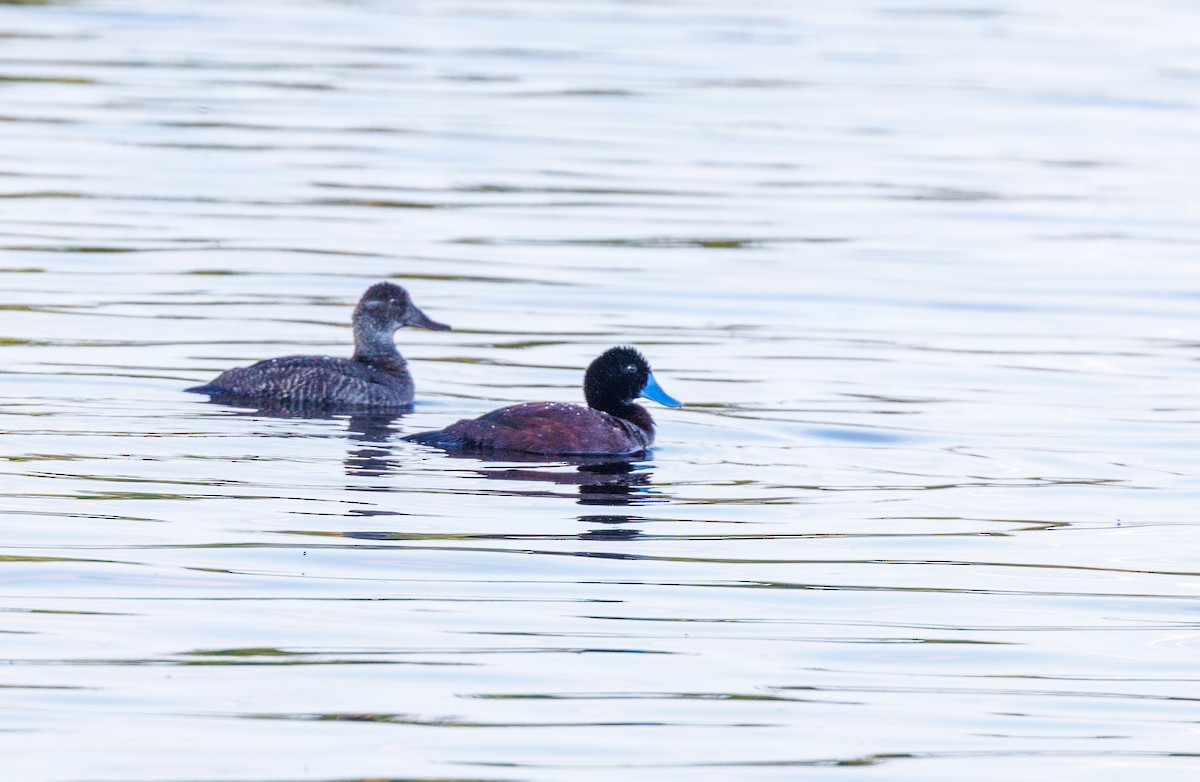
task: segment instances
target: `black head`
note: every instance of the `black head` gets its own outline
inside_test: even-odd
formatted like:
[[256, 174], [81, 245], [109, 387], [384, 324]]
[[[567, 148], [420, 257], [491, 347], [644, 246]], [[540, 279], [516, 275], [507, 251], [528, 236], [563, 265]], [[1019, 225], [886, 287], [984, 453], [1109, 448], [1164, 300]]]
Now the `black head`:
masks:
[[368, 321], [375, 329], [392, 332], [403, 326], [411, 326], [434, 330], [449, 330], [450, 326], [432, 320], [413, 304], [409, 295], [403, 287], [389, 282], [381, 282], [371, 286], [363, 295], [356, 308], [354, 315], [355, 322]]
[[590, 364], [585, 374], [584, 383], [585, 398], [589, 406], [598, 410], [611, 411], [627, 405], [637, 398], [643, 396], [668, 406], [677, 407], [682, 405], [665, 393], [655, 380], [648, 363], [639, 351], [629, 346], [611, 347]]

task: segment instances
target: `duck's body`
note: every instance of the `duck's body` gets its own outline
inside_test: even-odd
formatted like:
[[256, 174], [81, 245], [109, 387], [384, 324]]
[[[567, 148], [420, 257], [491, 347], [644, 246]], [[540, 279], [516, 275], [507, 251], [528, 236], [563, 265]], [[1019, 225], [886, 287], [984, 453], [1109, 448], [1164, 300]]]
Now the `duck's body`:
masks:
[[515, 405], [498, 409], [478, 418], [461, 420], [441, 430], [412, 435], [404, 439], [449, 450], [469, 448], [512, 451], [541, 454], [590, 454], [625, 455], [644, 451], [653, 444], [654, 428], [648, 414], [642, 426], [605, 412], [569, 403], [535, 402]]
[[554, 455], [628, 455], [643, 452], [654, 443], [655, 429], [653, 419], [643, 407], [631, 401], [642, 395], [671, 406], [679, 406], [678, 402], [665, 394], [654, 379], [644, 358], [633, 348], [612, 348], [597, 358], [587, 370], [584, 387], [589, 406], [551, 402], [533, 402], [504, 407], [474, 419], [463, 419], [443, 429], [411, 435], [403, 439], [448, 450], [492, 450]]
[[411, 405], [414, 394], [414, 383], [403, 359], [387, 363], [314, 355], [295, 355], [264, 360], [249, 366], [227, 370], [208, 384], [187, 389], [191, 392], [206, 394], [218, 400], [239, 400], [320, 406], [333, 405], [350, 408], [393, 408]]
[[351, 358], [302, 355], [279, 357], [226, 371], [209, 383], [185, 390], [208, 395], [218, 401], [238, 401], [336, 409], [377, 410], [401, 409], [412, 405], [414, 385], [406, 363], [395, 347], [394, 332], [404, 324], [443, 331], [449, 327], [431, 320], [412, 304], [403, 288], [390, 283], [379, 283], [368, 289], [355, 309], [353, 319], [356, 350]]

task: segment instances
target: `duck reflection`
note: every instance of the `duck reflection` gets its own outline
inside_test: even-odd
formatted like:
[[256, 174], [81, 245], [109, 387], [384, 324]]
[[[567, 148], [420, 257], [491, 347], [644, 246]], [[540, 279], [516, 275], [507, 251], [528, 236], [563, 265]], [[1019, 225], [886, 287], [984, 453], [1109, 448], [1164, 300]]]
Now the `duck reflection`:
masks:
[[344, 463], [346, 474], [351, 476], [378, 477], [397, 471], [401, 463], [394, 457], [392, 441], [397, 434], [397, 429], [394, 424], [403, 415], [393, 414], [352, 415], [348, 420], [347, 435], [351, 442], [362, 447], [352, 447], [348, 452]]
[[[395, 425], [408, 411], [382, 413], [340, 413], [319, 405], [273, 401], [251, 409], [229, 409], [228, 414], [239, 417], [288, 419], [347, 420], [346, 435], [352, 443], [363, 447], [350, 449], [344, 461], [346, 473], [350, 475], [377, 477], [399, 470], [400, 462], [394, 458], [391, 442], [399, 434]], [[209, 404], [225, 408], [229, 408], [229, 404], [209, 399]]]
[[[612, 526], [608, 526], [590, 530], [579, 535], [579, 539], [590, 540], [615, 541], [630, 540], [636, 538], [642, 534], [639, 530]], [[601, 514], [599, 515], [582, 515], [578, 517], [579, 521], [588, 524], [595, 524], [614, 525], [635, 523], [648, 520], [642, 517], [626, 515]]]
[[[627, 461], [560, 458], [549, 462], [544, 458], [530, 459], [528, 454], [493, 456], [487, 460], [509, 462], [516, 460], [538, 462], [537, 466], [515, 467], [510, 464], [496, 465], [487, 464], [471, 471], [475, 478], [532, 484], [527, 488], [506, 489], [504, 493], [516, 496], [539, 497], [563, 497], [575, 495], [579, 505], [626, 506], [663, 501], [662, 493], [652, 488], [650, 464], [637, 464]], [[565, 492], [551, 488], [533, 488], [548, 483], [576, 488], [574, 492]]]
[[[652, 464], [623, 461], [577, 459], [567, 463], [544, 464], [535, 468], [520, 468], [508, 466], [483, 467], [474, 471], [476, 476], [486, 479], [543, 484], [549, 482], [559, 485], [577, 487], [576, 502], [581, 505], [606, 507], [635, 506], [668, 501], [666, 495], [652, 486]], [[647, 521], [644, 517], [624, 514], [585, 514], [577, 517], [579, 521], [588, 525], [600, 525], [578, 535], [579, 539], [609, 541], [630, 540], [641, 536], [640, 530], [618, 526]], [[523, 496], [567, 497], [572, 495], [562, 491], [527, 488], [506, 489], [505, 494]], [[562, 467], [572, 467], [571, 471], [564, 471]]]

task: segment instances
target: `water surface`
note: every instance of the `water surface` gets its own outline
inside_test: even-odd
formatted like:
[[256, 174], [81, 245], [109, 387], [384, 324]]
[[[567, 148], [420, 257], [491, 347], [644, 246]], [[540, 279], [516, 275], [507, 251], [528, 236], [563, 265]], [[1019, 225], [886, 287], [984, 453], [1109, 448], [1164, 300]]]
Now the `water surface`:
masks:
[[[795, 779], [948, 780], [1190, 778], [1195, 774], [1200, 604], [1195, 443], [1200, 432], [1197, 146], [1200, 12], [1184, 3], [759, 3], [744, 9], [712, 2], [233, 2], [86, 0], [0, 6], [0, 738], [10, 777], [60, 781]], [[284, 353], [349, 353], [349, 312], [363, 288], [392, 278], [453, 332], [400, 332], [420, 394], [413, 413], [394, 417], [282, 417], [209, 403], [180, 391], [233, 366]], [[579, 401], [582, 368], [605, 347], [638, 344], [682, 410], [655, 408], [660, 444], [646, 460], [602, 464], [452, 458], [399, 438], [519, 400]]]

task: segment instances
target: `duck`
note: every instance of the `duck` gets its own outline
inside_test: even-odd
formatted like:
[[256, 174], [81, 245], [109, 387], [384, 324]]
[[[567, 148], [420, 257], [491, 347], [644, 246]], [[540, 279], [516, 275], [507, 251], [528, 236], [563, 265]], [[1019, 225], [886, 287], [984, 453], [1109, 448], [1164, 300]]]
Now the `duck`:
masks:
[[463, 419], [440, 430], [422, 432], [406, 436], [404, 440], [449, 451], [505, 451], [549, 455], [629, 455], [644, 452], [653, 445], [656, 427], [649, 412], [632, 400], [643, 397], [669, 407], [679, 407], [683, 404], [669, 396], [657, 382], [645, 357], [632, 346], [618, 346], [606, 350], [589, 365], [584, 376], [583, 390], [587, 406], [555, 402], [531, 402], [504, 407], [473, 419]]
[[391, 282], [379, 282], [369, 287], [358, 302], [352, 317], [355, 350], [351, 358], [310, 355], [297, 355], [274, 358], [227, 370], [208, 383], [184, 389], [188, 392], [208, 395], [212, 401], [294, 406], [317, 410], [397, 410], [410, 408], [414, 397], [414, 384], [404, 359], [396, 348], [394, 336], [399, 327], [408, 326], [440, 331], [452, 327], [431, 319], [416, 306], [404, 288]]

